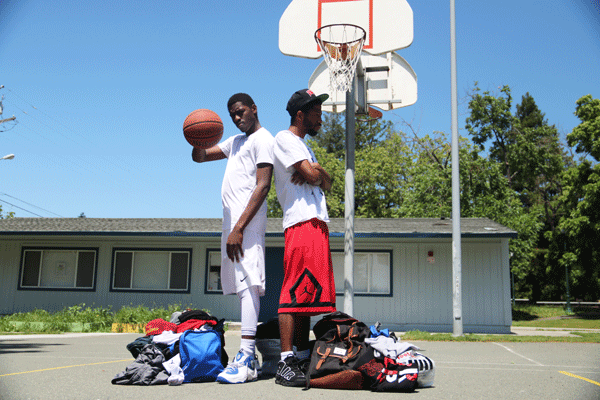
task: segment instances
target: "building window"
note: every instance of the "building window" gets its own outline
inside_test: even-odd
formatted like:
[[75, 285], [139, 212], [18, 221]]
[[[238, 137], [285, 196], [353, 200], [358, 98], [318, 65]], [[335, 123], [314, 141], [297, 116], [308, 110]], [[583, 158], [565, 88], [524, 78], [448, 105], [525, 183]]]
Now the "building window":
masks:
[[213, 250], [209, 249], [207, 252], [207, 266], [206, 293], [222, 293], [222, 289], [220, 273], [221, 271], [221, 250]]
[[95, 282], [98, 248], [22, 248], [21, 269], [19, 284], [19, 289], [67, 290], [95, 290]]
[[[392, 279], [392, 251], [361, 251], [357, 250], [354, 254], [354, 266], [353, 273], [354, 295], [367, 295], [388, 296], [392, 295], [391, 285]], [[332, 251], [332, 259], [336, 289], [336, 293], [341, 296], [344, 292], [344, 262], [345, 256], [343, 251]]]
[[123, 249], [115, 248], [113, 251], [112, 290], [119, 291], [153, 291], [168, 292], [172, 291], [189, 292], [189, 281], [191, 265], [191, 249]]

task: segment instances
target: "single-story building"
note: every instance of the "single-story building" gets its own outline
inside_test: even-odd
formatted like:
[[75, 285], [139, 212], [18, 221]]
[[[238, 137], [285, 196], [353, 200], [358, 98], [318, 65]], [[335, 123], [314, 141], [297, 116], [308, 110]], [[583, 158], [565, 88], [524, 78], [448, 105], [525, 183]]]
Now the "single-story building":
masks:
[[[210, 310], [213, 315], [232, 321], [240, 321], [238, 297], [222, 295], [220, 284], [220, 251], [221, 219], [11, 218], [0, 220], [0, 314], [31, 311], [37, 308], [51, 312], [82, 303], [95, 307], [111, 307], [114, 312], [128, 305], [163, 306], [177, 304]], [[452, 295], [452, 221], [448, 219], [356, 219], [355, 223], [354, 264], [354, 317], [371, 325], [379, 320], [383, 327], [398, 330], [453, 332]], [[461, 219], [463, 332], [508, 333], [512, 322], [509, 259], [509, 239], [517, 236], [516, 232], [488, 219]], [[282, 269], [284, 240], [281, 219], [268, 219], [266, 239], [266, 263], [267, 283], [266, 294], [261, 300], [260, 321], [266, 321], [276, 315], [283, 273]], [[336, 284], [338, 309], [344, 311], [344, 219], [334, 219], [328, 224]]]

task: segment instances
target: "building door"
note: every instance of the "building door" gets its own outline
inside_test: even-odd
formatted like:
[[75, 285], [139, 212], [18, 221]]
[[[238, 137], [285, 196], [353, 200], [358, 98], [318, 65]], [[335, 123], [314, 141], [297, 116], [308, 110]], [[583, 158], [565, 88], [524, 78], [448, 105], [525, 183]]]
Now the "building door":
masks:
[[259, 321], [265, 322], [278, 315], [279, 298], [284, 276], [283, 269], [284, 247], [266, 247], [265, 256], [265, 269], [266, 273], [265, 294], [261, 299], [260, 311], [259, 316]]

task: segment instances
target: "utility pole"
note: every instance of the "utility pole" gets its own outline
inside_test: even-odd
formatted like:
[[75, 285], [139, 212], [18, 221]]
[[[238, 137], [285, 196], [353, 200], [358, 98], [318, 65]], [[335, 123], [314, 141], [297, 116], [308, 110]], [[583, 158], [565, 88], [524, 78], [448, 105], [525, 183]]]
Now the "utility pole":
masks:
[[455, 0], [450, 0], [451, 50], [451, 111], [452, 133], [451, 148], [452, 170], [452, 261], [452, 284], [453, 306], [453, 337], [463, 336], [462, 301], [462, 260], [461, 249], [460, 192], [459, 159], [458, 109], [457, 86], [456, 80], [457, 75], [456, 70], [456, 39]]
[[[0, 119], [0, 124], [4, 123], [5, 122], [12, 121], [16, 119], [16, 118], [14, 115], [10, 118], [4, 119]], [[4, 96], [3, 94], [2, 97], [0, 99], [0, 115], [2, 115], [3, 111], [2, 100], [3, 102]], [[4, 89], [4, 85], [0, 85], [0, 89]]]
[[[568, 261], [567, 263], [568, 258], [565, 258], [565, 264], [566, 286], [566, 309], [565, 311], [569, 314], [573, 313], [572, 312], [570, 300], [569, 279]], [[565, 253], [566, 255], [566, 244], [567, 240], [566, 239], [565, 230], [563, 229], [562, 228], [561, 232], [563, 235], [563, 257]]]

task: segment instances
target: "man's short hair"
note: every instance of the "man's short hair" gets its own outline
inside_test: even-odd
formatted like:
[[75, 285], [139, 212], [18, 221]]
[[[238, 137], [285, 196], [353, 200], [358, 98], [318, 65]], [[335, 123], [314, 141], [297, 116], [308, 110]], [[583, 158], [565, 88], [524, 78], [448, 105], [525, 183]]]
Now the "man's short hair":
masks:
[[[302, 113], [306, 115], [314, 106], [318, 104], [323, 104], [319, 101], [314, 100], [304, 105], [298, 110], [302, 112]], [[291, 118], [290, 125], [294, 124], [298, 114], [294, 114]]]
[[227, 104], [227, 109], [229, 110], [234, 103], [240, 102], [244, 105], [248, 107], [252, 107], [255, 104], [253, 100], [248, 94], [244, 93], [237, 93], [230, 97], [230, 98]]

